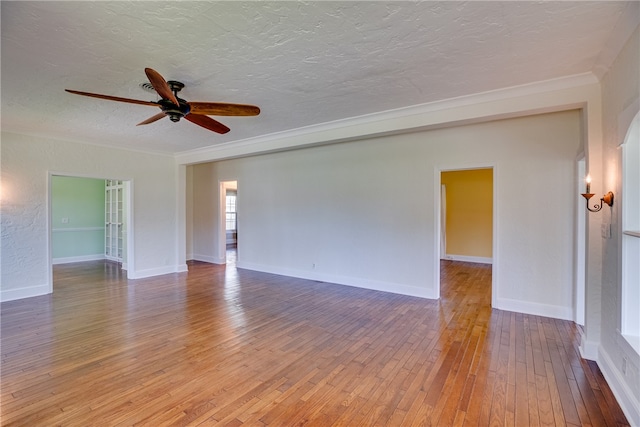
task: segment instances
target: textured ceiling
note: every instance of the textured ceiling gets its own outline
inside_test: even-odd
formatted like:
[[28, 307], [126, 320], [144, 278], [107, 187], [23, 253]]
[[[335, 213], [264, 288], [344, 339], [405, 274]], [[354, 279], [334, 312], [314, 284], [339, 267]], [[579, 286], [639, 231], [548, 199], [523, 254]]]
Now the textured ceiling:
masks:
[[[2, 130], [166, 153], [176, 153], [331, 121], [591, 71], [625, 7], [625, 2], [452, 2], [327, 2], [1, 2]], [[166, 119], [142, 127], [135, 124], [159, 112], [153, 107], [119, 103], [67, 94], [64, 88], [155, 101], [157, 96], [142, 89], [145, 66], [155, 69], [168, 80], [180, 80], [187, 85], [180, 95], [187, 100], [257, 104], [263, 112], [257, 117], [215, 117], [232, 129], [227, 135], [215, 134], [184, 120], [175, 124]]]

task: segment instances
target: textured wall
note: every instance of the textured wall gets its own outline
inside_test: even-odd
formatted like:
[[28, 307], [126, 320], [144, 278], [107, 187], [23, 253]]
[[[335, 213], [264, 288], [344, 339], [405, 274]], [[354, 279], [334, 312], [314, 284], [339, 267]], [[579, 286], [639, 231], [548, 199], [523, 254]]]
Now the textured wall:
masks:
[[101, 178], [132, 180], [134, 202], [132, 207], [134, 223], [132, 224], [135, 249], [133, 261], [129, 266], [129, 274], [136, 277], [172, 272], [178, 269], [176, 257], [176, 166], [172, 157], [109, 149], [102, 147], [65, 141], [13, 134], [3, 132], [1, 149], [2, 183], [2, 238], [1, 242], [2, 264], [0, 289], [4, 300], [41, 294], [51, 291], [49, 249], [48, 205], [49, 191], [48, 186], [50, 173]]

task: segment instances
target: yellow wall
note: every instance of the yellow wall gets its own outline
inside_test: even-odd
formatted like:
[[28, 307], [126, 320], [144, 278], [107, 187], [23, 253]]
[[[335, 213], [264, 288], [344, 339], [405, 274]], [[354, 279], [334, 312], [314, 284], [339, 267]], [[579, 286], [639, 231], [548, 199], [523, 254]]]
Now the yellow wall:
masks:
[[453, 255], [492, 258], [493, 174], [492, 169], [468, 170], [442, 172], [441, 183], [446, 186], [446, 255]]

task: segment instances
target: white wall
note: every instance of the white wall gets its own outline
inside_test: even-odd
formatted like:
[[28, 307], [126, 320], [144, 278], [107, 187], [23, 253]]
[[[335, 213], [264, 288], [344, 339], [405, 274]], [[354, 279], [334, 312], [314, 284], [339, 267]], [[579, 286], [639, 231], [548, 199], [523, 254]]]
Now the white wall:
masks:
[[601, 368], [632, 425], [640, 425], [640, 356], [620, 334], [621, 308], [621, 207], [624, 202], [621, 189], [622, 180], [621, 153], [619, 146], [623, 141], [631, 121], [640, 107], [640, 31], [637, 27], [640, 7], [636, 3], [635, 14], [635, 30], [627, 41], [602, 81], [603, 128], [604, 140], [601, 158], [594, 156], [593, 161], [600, 163], [602, 170], [602, 184], [598, 194], [611, 190], [616, 194], [613, 209], [605, 209], [597, 214], [590, 214], [589, 220], [598, 226], [602, 224], [611, 225], [613, 233], [610, 239], [602, 239], [603, 249], [601, 259], [597, 260], [602, 266], [600, 297], [602, 306], [601, 313], [593, 313], [597, 317], [592, 321], [600, 322], [601, 336], [597, 359]]
[[167, 273], [186, 269], [185, 265], [178, 265], [176, 257], [176, 167], [174, 158], [130, 151], [109, 149], [97, 146], [3, 132], [1, 149], [2, 187], [1, 293], [0, 298], [6, 300], [43, 294], [51, 291], [48, 225], [48, 182], [50, 173], [102, 178], [132, 180], [134, 223], [129, 226], [134, 229], [134, 269], [129, 266], [128, 274], [134, 278]]
[[[440, 169], [491, 165], [495, 167], [497, 231], [494, 271], [497, 283], [497, 307], [565, 318], [572, 318], [573, 210], [576, 196], [574, 171], [576, 155], [581, 149], [581, 116], [577, 110], [563, 112], [385, 137], [197, 165], [193, 166], [195, 204], [204, 204], [202, 214], [194, 213], [194, 247], [216, 251], [207, 241], [215, 237], [208, 227], [216, 222], [217, 208], [210, 205], [217, 200], [218, 180], [237, 179], [242, 189], [238, 194], [243, 213], [239, 218], [239, 267], [426, 297], [438, 297], [437, 194]], [[216, 259], [220, 254], [212, 252], [202, 254]]]

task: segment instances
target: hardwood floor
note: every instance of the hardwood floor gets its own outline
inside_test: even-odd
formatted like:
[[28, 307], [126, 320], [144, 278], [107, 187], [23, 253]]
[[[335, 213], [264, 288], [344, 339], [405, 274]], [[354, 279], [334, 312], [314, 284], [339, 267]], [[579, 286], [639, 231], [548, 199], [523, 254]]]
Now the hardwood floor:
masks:
[[490, 309], [490, 266], [443, 261], [442, 299], [436, 301], [284, 277], [196, 262], [190, 264], [190, 272], [128, 282], [115, 264], [100, 261], [54, 267], [55, 293], [45, 296], [1, 304], [2, 359], [2, 426], [224, 425], [391, 426], [432, 425], [444, 426], [559, 425], [619, 426], [628, 424], [596, 364], [579, 358], [577, 329], [571, 322]]

